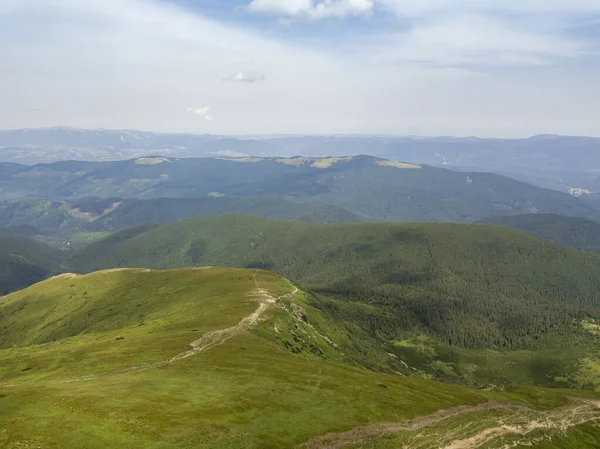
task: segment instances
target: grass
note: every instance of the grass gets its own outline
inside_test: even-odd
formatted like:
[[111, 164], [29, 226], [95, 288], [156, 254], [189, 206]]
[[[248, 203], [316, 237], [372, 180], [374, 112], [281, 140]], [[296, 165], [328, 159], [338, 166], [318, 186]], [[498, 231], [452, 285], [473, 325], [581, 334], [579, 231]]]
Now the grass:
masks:
[[[240, 215], [192, 219], [148, 230], [120, 232], [74, 255], [72, 265], [89, 270], [114, 267], [145, 266], [161, 269], [209, 264], [270, 269], [315, 293], [306, 297], [305, 301], [338, 326], [333, 332], [346, 360], [376, 370], [414, 374], [475, 386], [521, 383], [551, 387], [600, 388], [600, 377], [584, 366], [585, 359], [600, 361], [597, 336], [588, 331], [591, 323], [600, 318], [599, 256], [569, 249], [511, 229], [481, 225], [370, 223], [332, 225], [285, 222]], [[397, 343], [416, 336], [426, 336], [431, 354]], [[284, 340], [293, 347], [293, 335]]]
[[79, 247], [85, 245], [92, 243], [96, 241], [101, 240], [110, 236], [110, 232], [79, 232], [74, 234], [71, 238], [70, 242], [71, 244]]
[[[0, 343], [4, 362], [0, 368], [0, 380], [5, 381], [41, 380], [52, 376], [73, 373], [84, 375], [102, 370], [110, 371], [135, 364], [160, 361], [185, 350], [190, 342], [209, 330], [230, 327], [238, 322], [240, 316], [249, 315], [257, 306], [256, 297], [246, 296], [255, 289], [255, 275], [260, 285], [277, 292], [281, 279], [269, 273], [235, 269], [223, 270], [218, 269], [198, 270], [185, 270], [154, 272], [143, 270], [128, 270], [96, 273], [84, 276], [61, 275], [4, 298], [0, 305], [1, 320]], [[160, 345], [156, 344], [156, 336], [160, 335]]]
[[[380, 438], [363, 441], [360, 445], [348, 445], [347, 448], [386, 449], [405, 447], [416, 449], [442, 448], [446, 447], [498, 449], [510, 447], [565, 448], [583, 448], [596, 449], [600, 436], [600, 427], [597, 422], [600, 418], [600, 413], [594, 405], [578, 404], [582, 409], [580, 414], [573, 412], [572, 405], [558, 411], [543, 412], [525, 409], [500, 409], [476, 413], [466, 413], [458, 417], [449, 419], [434, 426], [424, 428], [417, 431], [407, 431], [397, 432]], [[510, 427], [515, 430], [506, 430]]]
[[[260, 299], [254, 279], [273, 296], [289, 295], [295, 288], [286, 280], [263, 270], [213, 268], [162, 271], [136, 270], [101, 272], [83, 276], [61, 276], [0, 299], [0, 446], [9, 449], [28, 447], [93, 449], [98, 448], [289, 448], [326, 433], [345, 431], [354, 427], [387, 422], [402, 422], [460, 405], [474, 405], [493, 400], [530, 406], [534, 415], [569, 403], [566, 396], [594, 394], [530, 388], [509, 388], [502, 391], [470, 389], [426, 380], [373, 372], [347, 362], [339, 344], [347, 337], [339, 326], [310, 305], [310, 297], [302, 292], [281, 299], [277, 306], [272, 306], [258, 327], [236, 335], [212, 349], [184, 359], [145, 369], [126, 371], [127, 367], [164, 360], [188, 349], [190, 342], [206, 332], [232, 326], [255, 310]], [[594, 434], [584, 428], [581, 435]]]

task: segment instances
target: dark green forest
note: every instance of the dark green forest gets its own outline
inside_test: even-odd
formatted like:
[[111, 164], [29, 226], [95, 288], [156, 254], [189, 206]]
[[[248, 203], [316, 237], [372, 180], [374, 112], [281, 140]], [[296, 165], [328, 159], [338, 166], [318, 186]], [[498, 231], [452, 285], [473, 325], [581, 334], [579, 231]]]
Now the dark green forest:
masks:
[[64, 269], [61, 265], [65, 258], [65, 254], [58, 250], [30, 238], [16, 235], [10, 230], [0, 229], [0, 294], [5, 294], [23, 288], [40, 281], [51, 275], [59, 273]]
[[572, 248], [596, 253], [600, 253], [600, 223], [580, 217], [570, 217], [554, 214], [524, 214], [526, 215], [506, 216], [497, 215], [483, 220], [480, 223], [494, 224], [511, 227]]

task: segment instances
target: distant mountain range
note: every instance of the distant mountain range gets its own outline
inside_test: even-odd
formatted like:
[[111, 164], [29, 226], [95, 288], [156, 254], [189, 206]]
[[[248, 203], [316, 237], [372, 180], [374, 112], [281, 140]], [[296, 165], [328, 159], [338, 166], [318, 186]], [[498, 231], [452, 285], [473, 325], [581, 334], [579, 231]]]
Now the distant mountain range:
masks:
[[83, 230], [104, 231], [150, 222], [163, 223], [194, 216], [242, 212], [277, 218], [330, 222], [365, 221], [472, 222], [497, 214], [551, 213], [597, 219], [600, 215], [594, 207], [578, 198], [557, 191], [541, 188], [497, 174], [455, 171], [429, 166], [395, 162], [368, 156], [322, 158], [202, 158], [186, 159], [159, 157], [147, 157], [115, 162], [93, 162], [71, 161], [31, 166], [0, 163], [0, 192], [5, 201], [0, 208], [0, 225], [9, 227], [27, 225], [43, 229], [78, 227]]
[[223, 156], [300, 156], [319, 157], [337, 155], [345, 156], [365, 154], [395, 161], [405, 161], [466, 171], [484, 171], [508, 175], [540, 186], [552, 188], [577, 195], [588, 196], [600, 193], [600, 138], [542, 135], [524, 139], [495, 139], [436, 137], [340, 136], [231, 137], [223, 136], [183, 134], [165, 134], [128, 130], [83, 130], [68, 128], [50, 128], [0, 131], [0, 162], [16, 162], [26, 164], [44, 163], [70, 159], [93, 161], [107, 161], [128, 159], [151, 155], [181, 158]]

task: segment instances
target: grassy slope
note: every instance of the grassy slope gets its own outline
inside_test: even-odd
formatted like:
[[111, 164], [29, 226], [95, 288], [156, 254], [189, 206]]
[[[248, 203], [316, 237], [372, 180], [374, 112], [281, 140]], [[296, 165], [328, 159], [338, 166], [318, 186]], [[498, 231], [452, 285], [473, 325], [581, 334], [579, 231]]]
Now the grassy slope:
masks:
[[596, 253], [600, 253], [600, 223], [582, 218], [574, 217], [569, 217], [553, 214], [527, 214], [529, 215], [505, 216], [495, 216], [482, 220], [482, 223], [493, 224], [511, 227], [572, 248]]
[[[128, 236], [117, 234], [110, 239], [91, 246], [74, 257], [73, 266], [91, 270], [102, 268], [136, 266], [167, 268], [210, 264], [271, 269], [318, 293], [311, 301], [329, 316], [345, 323], [356, 338], [396, 354], [421, 374], [471, 384], [508, 383], [513, 382], [557, 386], [590, 386], [599, 384], [597, 334], [584, 330], [581, 320], [599, 317], [600, 307], [598, 302], [600, 258], [595, 255], [574, 251], [507, 228], [478, 225], [365, 224], [327, 225], [281, 222], [245, 216], [225, 216], [189, 220]], [[374, 352], [364, 363], [376, 357]]]
[[4, 294], [30, 285], [39, 281], [52, 274], [60, 272], [63, 256], [61, 252], [44, 244], [30, 238], [12, 235], [8, 232], [0, 233], [0, 294]]
[[[0, 445], [7, 448], [38, 447], [75, 448], [288, 448], [324, 434], [377, 423], [399, 422], [459, 405], [473, 405], [492, 400], [529, 406], [532, 421], [568, 403], [567, 394], [578, 396], [583, 393], [530, 389], [508, 389], [504, 391], [479, 391], [418, 379], [374, 373], [339, 363], [334, 347], [314, 331], [326, 332], [325, 317], [305, 304], [301, 293], [270, 309], [259, 329], [242, 332], [218, 346], [194, 356], [152, 368], [127, 370], [123, 368], [164, 360], [189, 348], [189, 343], [204, 332], [229, 327], [256, 309], [255, 275], [259, 285], [274, 296], [294, 292], [287, 281], [263, 270], [209, 269], [157, 272], [134, 270], [95, 273], [87, 276], [61, 276], [0, 299], [1, 357], [0, 378]], [[323, 349], [323, 354], [293, 352], [275, 341], [288, 332]], [[470, 414], [469, 421], [487, 426], [499, 418], [487, 411]], [[595, 438], [593, 424], [568, 429], [586, 438]], [[474, 429], [461, 429], [456, 438], [470, 436]], [[436, 426], [425, 431], [423, 442], [428, 442]], [[303, 317], [285, 311], [304, 307]], [[585, 417], [596, 417], [596, 411], [579, 410]], [[561, 436], [556, 430], [549, 430], [549, 436]], [[312, 334], [306, 333], [312, 324]]]

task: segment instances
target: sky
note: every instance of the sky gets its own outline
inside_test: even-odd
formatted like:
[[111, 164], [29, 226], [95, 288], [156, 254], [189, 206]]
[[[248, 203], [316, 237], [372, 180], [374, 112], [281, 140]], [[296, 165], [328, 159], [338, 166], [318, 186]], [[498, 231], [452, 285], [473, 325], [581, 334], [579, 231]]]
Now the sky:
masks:
[[221, 134], [350, 134], [433, 135], [514, 137], [538, 134], [600, 135], [600, 0], [0, 0], [0, 129], [59, 126]]

